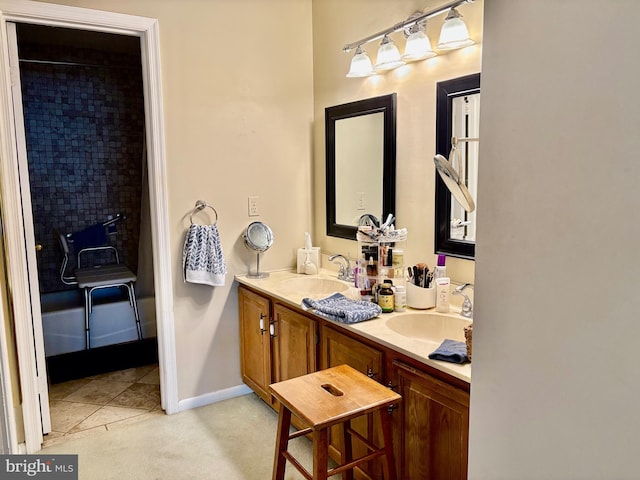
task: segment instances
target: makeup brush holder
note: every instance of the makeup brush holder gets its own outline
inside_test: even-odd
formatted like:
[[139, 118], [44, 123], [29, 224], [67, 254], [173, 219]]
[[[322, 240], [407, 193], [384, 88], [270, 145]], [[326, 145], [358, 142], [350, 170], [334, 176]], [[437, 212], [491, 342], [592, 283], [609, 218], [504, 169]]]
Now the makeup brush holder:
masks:
[[436, 288], [425, 288], [417, 286], [411, 283], [407, 283], [406, 288], [406, 298], [408, 307], [416, 309], [427, 309], [435, 307], [436, 303]]

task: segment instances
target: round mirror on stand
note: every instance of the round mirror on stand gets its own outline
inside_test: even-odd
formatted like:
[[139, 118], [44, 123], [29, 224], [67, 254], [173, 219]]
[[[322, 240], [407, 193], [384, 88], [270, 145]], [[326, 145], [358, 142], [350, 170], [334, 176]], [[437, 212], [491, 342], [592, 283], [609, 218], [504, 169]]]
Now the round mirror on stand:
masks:
[[253, 222], [247, 227], [243, 236], [245, 245], [250, 249], [256, 252], [257, 261], [256, 272], [252, 274], [250, 271], [247, 275], [248, 278], [265, 278], [269, 276], [269, 273], [260, 273], [260, 253], [264, 252], [269, 249], [272, 244], [274, 239], [272, 231], [269, 226], [261, 222]]
[[[458, 141], [477, 141], [477, 139], [466, 138], [462, 139], [457, 139], [453, 136], [452, 141], [452, 148], [448, 161], [444, 156], [437, 154], [434, 158], [434, 162], [438, 173], [448, 189], [460, 205], [468, 212], [473, 212], [475, 209], [475, 202], [459, 172], [453, 166], [454, 160], [459, 153], [457, 145]], [[459, 155], [457, 159], [459, 169], [461, 168]]]

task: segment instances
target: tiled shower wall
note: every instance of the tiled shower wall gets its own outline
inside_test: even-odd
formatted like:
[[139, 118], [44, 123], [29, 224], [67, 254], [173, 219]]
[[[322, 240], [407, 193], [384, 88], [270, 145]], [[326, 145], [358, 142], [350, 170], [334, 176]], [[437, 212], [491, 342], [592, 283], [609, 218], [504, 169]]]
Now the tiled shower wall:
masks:
[[[23, 42], [19, 40], [19, 54], [33, 216], [36, 240], [44, 248], [37, 254], [40, 289], [42, 293], [71, 289], [60, 281], [59, 271], [63, 255], [55, 232], [72, 233], [107, 220], [110, 215], [122, 214], [126, 219], [115, 224], [117, 232], [109, 236], [109, 240], [119, 251], [121, 260], [135, 272], [137, 268], [143, 162], [144, 112], [139, 50], [130, 54], [111, 53], [87, 49], [36, 45]], [[72, 249], [71, 267], [75, 266]]]

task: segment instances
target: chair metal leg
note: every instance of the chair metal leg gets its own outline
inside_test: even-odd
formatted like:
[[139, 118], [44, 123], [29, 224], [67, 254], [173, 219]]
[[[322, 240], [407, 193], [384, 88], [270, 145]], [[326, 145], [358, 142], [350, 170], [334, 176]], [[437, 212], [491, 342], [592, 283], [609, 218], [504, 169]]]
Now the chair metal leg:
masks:
[[85, 349], [90, 349], [90, 327], [91, 303], [91, 293], [90, 288], [84, 288], [84, 294], [85, 306], [84, 310], [85, 316]]
[[140, 320], [134, 288], [135, 284], [132, 282], [126, 285], [128, 291], [130, 304], [133, 309], [136, 325], [138, 337], [138, 341], [143, 339]]

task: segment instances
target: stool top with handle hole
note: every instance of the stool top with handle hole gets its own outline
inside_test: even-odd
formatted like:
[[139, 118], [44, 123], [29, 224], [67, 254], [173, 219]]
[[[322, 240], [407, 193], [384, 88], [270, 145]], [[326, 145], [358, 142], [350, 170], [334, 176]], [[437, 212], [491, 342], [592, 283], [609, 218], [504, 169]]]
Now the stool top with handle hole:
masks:
[[400, 395], [362, 373], [347, 365], [342, 365], [276, 383], [269, 386], [270, 391], [282, 404], [314, 429], [326, 428], [364, 414], [401, 401]]

